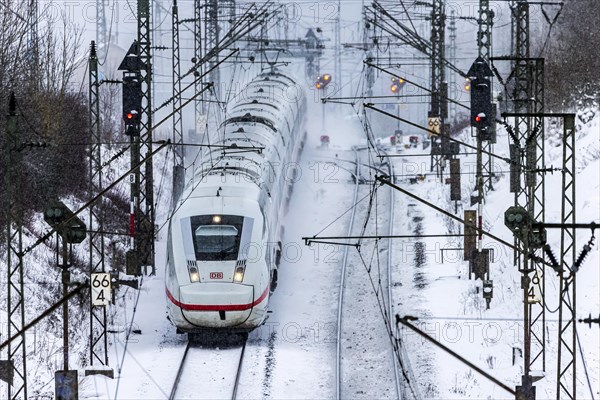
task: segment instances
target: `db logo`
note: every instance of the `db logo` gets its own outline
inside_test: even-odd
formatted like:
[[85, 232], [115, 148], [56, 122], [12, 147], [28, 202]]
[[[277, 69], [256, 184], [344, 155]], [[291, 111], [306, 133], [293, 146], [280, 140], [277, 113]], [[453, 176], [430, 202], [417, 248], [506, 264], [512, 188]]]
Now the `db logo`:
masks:
[[223, 273], [221, 272], [211, 272], [210, 275], [210, 279], [223, 279]]

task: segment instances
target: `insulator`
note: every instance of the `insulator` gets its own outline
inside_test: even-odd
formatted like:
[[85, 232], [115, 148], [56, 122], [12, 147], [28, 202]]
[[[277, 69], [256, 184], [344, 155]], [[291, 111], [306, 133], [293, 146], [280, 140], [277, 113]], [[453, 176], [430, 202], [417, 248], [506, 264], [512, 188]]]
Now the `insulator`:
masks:
[[585, 244], [581, 252], [575, 263], [574, 268], [574, 272], [577, 272], [583, 262], [591, 249], [591, 247], [587, 244]]
[[558, 273], [562, 272], [561, 271], [560, 265], [558, 262], [549, 245], [544, 245], [544, 250], [552, 265], [552, 268]]
[[574, 266], [575, 272], [579, 269], [581, 265], [591, 250], [591, 248], [594, 244], [595, 237], [593, 234], [592, 236], [586, 245], [584, 245], [583, 249], [576, 261]]

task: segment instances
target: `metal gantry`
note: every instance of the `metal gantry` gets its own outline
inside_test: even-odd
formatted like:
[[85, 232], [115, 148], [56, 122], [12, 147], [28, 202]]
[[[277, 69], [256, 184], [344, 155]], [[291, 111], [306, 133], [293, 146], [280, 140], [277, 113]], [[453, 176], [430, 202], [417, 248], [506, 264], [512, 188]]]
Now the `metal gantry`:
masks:
[[[89, 158], [89, 197], [93, 198], [103, 191], [102, 158], [102, 153], [101, 149], [102, 137], [100, 114], [100, 83], [98, 69], [98, 60], [95, 42], [91, 43], [88, 73], [89, 83], [89, 125], [90, 129], [89, 140], [90, 149]], [[90, 274], [106, 272], [105, 260], [104, 215], [104, 208], [100, 198], [89, 205], [89, 270]], [[107, 317], [106, 307], [92, 305], [90, 295], [90, 362], [92, 367], [97, 363], [104, 367], [108, 367], [108, 343], [106, 331]]]
[[[7, 117], [6, 168], [6, 216], [7, 262], [8, 280], [7, 300], [8, 312], [8, 338], [25, 328], [24, 272], [23, 251], [23, 229], [22, 225], [23, 213], [21, 186], [21, 168], [22, 159], [21, 152], [17, 150], [19, 137], [17, 130], [16, 100], [13, 92], [11, 94], [9, 104], [9, 112]], [[27, 399], [26, 337], [24, 332], [8, 344], [8, 359], [12, 364], [14, 374], [12, 385], [8, 385], [8, 399]]]
[[561, 229], [561, 241], [560, 260], [562, 269], [560, 277], [559, 333], [557, 369], [557, 391], [556, 396], [557, 400], [564, 399], [576, 399], [576, 366], [577, 362], [576, 351], [577, 338], [576, 323], [576, 273], [575, 269], [576, 253], [576, 238], [575, 227], [565, 227], [564, 224], [574, 224], [576, 220], [575, 174], [576, 170], [575, 159], [575, 124], [574, 115], [564, 116], [562, 179], [562, 204], [561, 221], [563, 225]]
[[152, 129], [152, 98], [151, 94], [152, 80], [151, 26], [151, 9], [149, 0], [138, 0], [137, 5], [138, 27], [138, 59], [144, 67], [140, 72], [142, 87], [142, 102], [138, 153], [135, 161], [144, 158], [148, 158], [144, 166], [138, 169], [139, 182], [136, 182], [137, 191], [136, 230], [134, 241], [134, 248], [137, 254], [139, 266], [151, 266], [152, 276], [156, 273], [154, 257], [154, 238], [155, 220], [154, 209], [153, 166], [151, 158], [146, 157], [152, 153], [153, 134]]

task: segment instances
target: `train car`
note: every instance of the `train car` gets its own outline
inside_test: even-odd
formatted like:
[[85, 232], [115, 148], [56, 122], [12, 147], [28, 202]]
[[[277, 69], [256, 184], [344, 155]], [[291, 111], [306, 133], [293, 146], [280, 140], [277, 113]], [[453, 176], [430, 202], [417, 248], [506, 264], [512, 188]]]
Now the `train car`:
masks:
[[276, 70], [259, 74], [228, 104], [226, 116], [218, 131], [218, 139], [212, 141], [212, 148], [203, 153], [203, 165], [186, 185], [169, 223], [167, 246], [166, 289], [168, 315], [179, 332], [193, 333], [211, 331], [250, 332], [266, 320], [269, 298], [277, 283], [282, 231], [281, 222], [291, 192], [296, 164], [306, 137], [305, 127], [306, 101], [305, 94], [294, 78]]

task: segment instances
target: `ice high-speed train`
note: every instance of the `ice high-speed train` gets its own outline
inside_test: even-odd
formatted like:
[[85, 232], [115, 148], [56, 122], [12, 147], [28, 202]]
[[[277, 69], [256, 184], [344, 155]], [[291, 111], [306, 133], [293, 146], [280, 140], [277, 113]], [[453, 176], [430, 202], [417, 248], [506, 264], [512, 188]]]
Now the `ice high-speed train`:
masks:
[[[248, 332], [262, 324], [266, 320], [269, 297], [277, 282], [277, 270], [281, 253], [282, 228], [280, 224], [295, 178], [295, 165], [306, 138], [305, 126], [306, 101], [304, 92], [294, 79], [278, 71], [259, 74], [228, 104], [226, 118], [219, 128], [217, 141], [210, 144], [230, 147], [226, 149], [213, 147], [203, 154], [203, 167], [187, 185], [175, 207], [176, 211], [171, 219], [168, 232], [166, 282], [167, 307], [171, 320], [180, 332], [194, 333], [209, 330], [224, 330], [234, 332]], [[261, 151], [248, 151], [249, 147], [261, 148]]]

